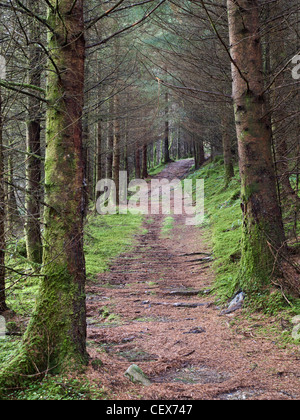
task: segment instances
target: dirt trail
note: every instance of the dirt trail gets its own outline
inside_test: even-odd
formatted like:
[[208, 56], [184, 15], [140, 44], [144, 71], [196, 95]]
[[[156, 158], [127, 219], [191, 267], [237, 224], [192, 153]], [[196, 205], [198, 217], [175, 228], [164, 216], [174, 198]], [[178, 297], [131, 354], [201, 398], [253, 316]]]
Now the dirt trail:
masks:
[[[175, 215], [173, 228], [162, 234], [165, 215], [152, 215], [145, 218], [144, 226], [147, 233], [137, 236], [135, 248], [113, 261], [109, 272], [99, 275], [98, 282], [89, 286], [87, 298], [88, 316], [88, 350], [92, 360], [88, 375], [98, 380], [107, 391], [109, 399], [147, 399], [185, 400], [192, 399], [300, 399], [299, 349], [290, 347], [282, 349], [269, 337], [256, 337], [255, 330], [266, 322], [266, 318], [257, 313], [257, 323], [245, 332], [232, 326], [233, 321], [240, 315], [240, 311], [222, 316], [212, 297], [207, 293], [213, 282], [209, 244], [204, 240], [201, 228], [185, 225], [185, 215]], [[132, 363], [137, 364], [150, 378], [152, 385], [147, 387], [133, 384], [123, 374]], [[190, 159], [170, 164], [158, 177], [171, 179], [185, 176], [193, 163]], [[104, 365], [98, 366], [96, 360], [101, 360]]]

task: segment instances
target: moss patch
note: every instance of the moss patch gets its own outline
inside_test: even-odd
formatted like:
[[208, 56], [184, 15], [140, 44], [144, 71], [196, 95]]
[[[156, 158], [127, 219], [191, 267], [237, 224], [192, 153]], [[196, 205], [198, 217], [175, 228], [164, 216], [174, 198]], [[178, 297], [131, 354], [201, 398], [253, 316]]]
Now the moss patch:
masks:
[[135, 215], [131, 214], [125, 215], [119, 215], [89, 215], [85, 230], [85, 253], [87, 277], [90, 280], [95, 279], [96, 275], [109, 269], [109, 264], [111, 260], [126, 250], [134, 244], [134, 235], [140, 232], [143, 218], [142, 215]]
[[164, 219], [162, 228], [161, 232], [163, 237], [169, 236], [168, 235], [173, 228], [174, 226], [174, 222], [175, 222], [173, 217], [171, 216], [169, 216]]

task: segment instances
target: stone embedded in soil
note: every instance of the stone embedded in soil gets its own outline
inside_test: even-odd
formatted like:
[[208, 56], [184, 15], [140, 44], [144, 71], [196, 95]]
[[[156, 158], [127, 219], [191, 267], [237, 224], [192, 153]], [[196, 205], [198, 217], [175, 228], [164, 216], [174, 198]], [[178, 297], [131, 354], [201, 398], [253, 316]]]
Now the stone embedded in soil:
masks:
[[141, 369], [136, 365], [134, 364], [130, 366], [125, 373], [125, 377], [127, 377], [130, 381], [134, 383], [138, 383], [145, 386], [150, 386], [151, 384], [150, 380], [149, 380]]
[[206, 332], [206, 330], [202, 327], [196, 327], [192, 328], [192, 329], [188, 331], [183, 333], [184, 334], [198, 334]]
[[245, 296], [246, 295], [242, 292], [239, 292], [230, 303], [227, 309], [222, 311], [221, 314], [222, 315], [231, 313], [242, 308], [244, 302]]
[[174, 290], [170, 292], [166, 293], [169, 295], [174, 296], [187, 296], [185, 297], [193, 296], [197, 296], [200, 292], [200, 290], [191, 290], [185, 289], [187, 290]]
[[198, 303], [176, 303], [171, 306], [182, 308], [194, 308], [206, 306], [208, 304]]
[[143, 304], [147, 304], [161, 306], [169, 306], [177, 308], [195, 308], [207, 306], [207, 303], [191, 303], [179, 302], [175, 303], [163, 302], [157, 302], [145, 301], [141, 303]]
[[239, 389], [232, 392], [219, 395], [219, 398], [217, 399], [224, 400], [247, 400], [251, 398], [253, 398], [263, 393], [263, 391], [261, 390], [255, 390], [249, 389], [242, 390], [244, 389]]

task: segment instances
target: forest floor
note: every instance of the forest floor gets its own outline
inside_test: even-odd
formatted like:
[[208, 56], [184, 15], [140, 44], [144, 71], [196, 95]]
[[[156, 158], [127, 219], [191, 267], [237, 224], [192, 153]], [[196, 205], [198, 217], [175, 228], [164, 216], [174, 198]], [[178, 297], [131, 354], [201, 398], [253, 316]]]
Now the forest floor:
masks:
[[[189, 400], [214, 399], [218, 400], [243, 399], [300, 399], [299, 345], [283, 345], [277, 335], [272, 333], [272, 325], [279, 321], [273, 317], [259, 313], [245, 314], [243, 309], [230, 314], [224, 314], [209, 291], [213, 287], [214, 275], [212, 267], [211, 246], [204, 228], [197, 226], [186, 226], [186, 215], [159, 215], [145, 216], [143, 233], [136, 235], [134, 247], [111, 262], [109, 271], [98, 275], [97, 280], [89, 283], [87, 293], [88, 337], [88, 351], [92, 360], [86, 376], [91, 380], [101, 384], [108, 399], [113, 400]], [[169, 164], [157, 177], [172, 179], [185, 176], [193, 164], [193, 160], [185, 160]], [[131, 364], [137, 364], [150, 379], [152, 385], [146, 386], [133, 383], [123, 375]]]

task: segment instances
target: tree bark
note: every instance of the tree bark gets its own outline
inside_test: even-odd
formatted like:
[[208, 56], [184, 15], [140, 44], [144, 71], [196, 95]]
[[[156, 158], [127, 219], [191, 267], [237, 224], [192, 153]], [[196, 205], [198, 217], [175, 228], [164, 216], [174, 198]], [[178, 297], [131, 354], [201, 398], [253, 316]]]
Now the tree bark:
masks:
[[8, 309], [6, 304], [5, 281], [5, 249], [6, 245], [5, 238], [5, 200], [4, 177], [4, 166], [3, 143], [3, 126], [2, 111], [2, 107], [1, 88], [0, 90], [0, 314]]
[[139, 145], [137, 142], [136, 146], [135, 157], [135, 175], [136, 179], [140, 179], [141, 177], [141, 170], [140, 153]]
[[[276, 168], [278, 172], [279, 184], [281, 188], [281, 196], [286, 203], [286, 207], [290, 208], [295, 208], [300, 206], [300, 199], [290, 181], [291, 169], [289, 161], [290, 154], [287, 142], [288, 134], [284, 127], [289, 115], [286, 102], [280, 106], [283, 97], [287, 95], [286, 89], [284, 86], [288, 84], [288, 80], [286, 80], [286, 72], [279, 72], [273, 83], [270, 98], [270, 106], [273, 135], [273, 139], [276, 155]], [[287, 49], [286, 45], [286, 41], [283, 36], [284, 32], [280, 31], [275, 34], [272, 34], [272, 38], [267, 37], [267, 58], [269, 66], [268, 70], [277, 73], [282, 61], [287, 61], [289, 57], [285, 57]], [[284, 6], [283, 2], [275, 2], [273, 5], [267, 4], [268, 19], [276, 19], [276, 25], [277, 31], [281, 28], [280, 23], [280, 19], [282, 20], [281, 25], [285, 25], [284, 10]], [[269, 83], [272, 76], [270, 73], [268, 83]], [[281, 124], [276, 122], [281, 120]]]
[[[100, 119], [97, 124], [97, 129], [96, 148], [97, 157], [96, 160], [96, 172], [95, 170], [96, 176], [96, 183], [102, 179], [102, 173], [103, 169], [102, 164], [102, 122]], [[96, 192], [95, 203], [100, 196], [100, 192]]]
[[6, 213], [7, 231], [9, 234], [13, 234], [16, 228], [17, 219], [18, 211], [17, 203], [15, 194], [14, 177], [14, 158], [12, 148], [11, 146], [12, 142], [10, 137], [8, 143], [10, 149], [8, 154], [7, 163], [7, 178], [6, 176], [7, 184], [7, 194], [6, 209]]
[[277, 197], [275, 173], [272, 158], [271, 142], [272, 134], [269, 122], [265, 115], [265, 106], [262, 53], [259, 31], [260, 25], [259, 18], [260, 8], [257, 0], [241, 0], [237, 3], [233, 0], [227, 0], [232, 63], [233, 93], [239, 152], [240, 171], [242, 187], [242, 206], [244, 217], [244, 224], [242, 254], [242, 276], [241, 283], [244, 289], [257, 289], [270, 284], [270, 278], [279, 268], [280, 255], [284, 248], [285, 239], [281, 213]]
[[205, 161], [205, 156], [203, 142], [202, 140], [195, 140], [194, 139], [193, 144], [194, 153], [193, 153], [195, 161], [195, 170], [197, 170], [202, 166]]
[[[28, 155], [26, 159], [26, 187], [25, 204], [26, 210], [25, 233], [27, 253], [27, 257], [32, 263], [42, 264], [42, 242], [40, 226], [41, 174], [41, 147], [40, 143], [41, 123], [41, 105], [38, 99], [31, 97], [28, 100], [28, 117], [26, 143]], [[41, 58], [40, 47], [32, 44], [29, 48], [29, 71], [28, 84], [41, 87]], [[37, 22], [33, 22], [31, 26], [31, 39], [39, 40], [39, 31]], [[38, 14], [38, 5], [35, 4], [34, 11]]]
[[143, 145], [142, 154], [142, 158], [143, 156], [142, 163], [142, 178], [145, 179], [148, 177], [148, 170], [147, 155], [148, 157], [147, 150], [147, 144], [145, 144]]
[[231, 140], [229, 132], [229, 125], [228, 110], [226, 106], [223, 107], [222, 118], [222, 143], [223, 147], [224, 167], [225, 175], [224, 179], [225, 183], [225, 186], [227, 186], [234, 175], [234, 170], [232, 160], [231, 144]]
[[169, 123], [169, 96], [168, 92], [166, 92], [165, 97], [165, 123], [164, 142], [164, 163], [168, 163], [171, 162], [169, 151], [169, 136], [170, 132]]
[[116, 205], [119, 205], [119, 183], [120, 175], [119, 177], [120, 169], [120, 146], [121, 136], [119, 114], [119, 97], [117, 93], [114, 98], [115, 104], [115, 109], [116, 117], [114, 121], [114, 127], [113, 150], [113, 166], [112, 170], [113, 176], [113, 180], [115, 184], [116, 188]]
[[108, 179], [112, 179], [113, 173], [113, 155], [114, 133], [114, 120], [113, 122], [114, 114], [114, 101], [112, 97], [109, 101], [109, 117], [108, 126], [107, 141], [106, 162], [106, 178]]

